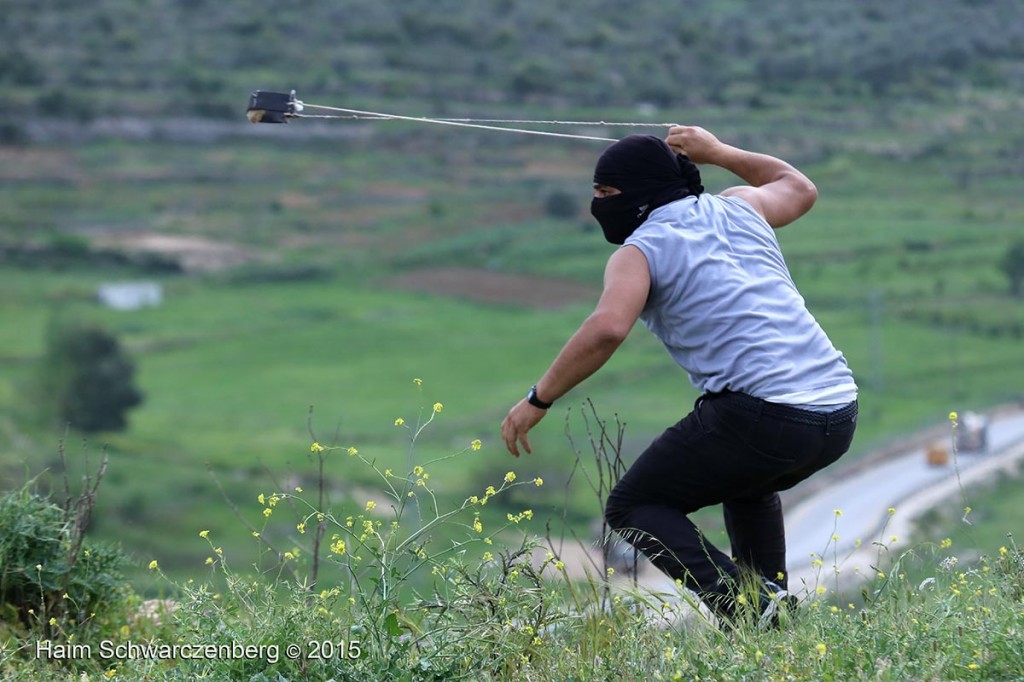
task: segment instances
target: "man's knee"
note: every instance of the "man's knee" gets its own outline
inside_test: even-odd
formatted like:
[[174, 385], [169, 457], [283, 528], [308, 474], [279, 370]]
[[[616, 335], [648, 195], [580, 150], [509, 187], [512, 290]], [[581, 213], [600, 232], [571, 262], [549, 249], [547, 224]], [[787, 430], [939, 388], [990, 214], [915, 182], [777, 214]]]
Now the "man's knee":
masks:
[[628, 519], [631, 506], [620, 492], [618, 488], [614, 488], [609, 496], [604, 509], [604, 517], [609, 527], [616, 531], [629, 526]]

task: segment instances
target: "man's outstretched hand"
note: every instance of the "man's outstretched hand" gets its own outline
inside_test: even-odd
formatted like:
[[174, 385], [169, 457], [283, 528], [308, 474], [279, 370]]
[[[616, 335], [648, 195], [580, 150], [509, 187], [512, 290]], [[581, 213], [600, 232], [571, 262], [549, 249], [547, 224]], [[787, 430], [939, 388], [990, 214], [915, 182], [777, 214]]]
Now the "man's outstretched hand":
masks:
[[546, 411], [532, 405], [524, 398], [513, 407], [503, 421], [501, 429], [503, 439], [509, 452], [516, 457], [520, 456], [519, 445], [521, 444], [524, 450], [528, 453], [532, 452], [526, 433], [545, 416]]

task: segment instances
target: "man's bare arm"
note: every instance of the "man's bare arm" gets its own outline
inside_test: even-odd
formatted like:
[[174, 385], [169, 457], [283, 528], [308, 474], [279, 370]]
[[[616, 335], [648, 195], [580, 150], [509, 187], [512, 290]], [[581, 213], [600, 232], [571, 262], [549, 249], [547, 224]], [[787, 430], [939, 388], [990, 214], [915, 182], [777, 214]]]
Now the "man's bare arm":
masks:
[[811, 209], [817, 198], [817, 189], [806, 176], [790, 164], [778, 158], [744, 150], [721, 142], [714, 135], [700, 127], [692, 126], [672, 126], [665, 142], [676, 152], [686, 154], [694, 163], [716, 165], [733, 173], [750, 185], [727, 188], [721, 194], [725, 196], [734, 196], [744, 199], [775, 229], [793, 222]]
[[[637, 247], [627, 246], [616, 251], [609, 260], [605, 272], [604, 291], [594, 311], [571, 337], [537, 384], [537, 395], [543, 401], [554, 402], [605, 364], [629, 334], [645, 305], [650, 286], [650, 277], [646, 258]], [[526, 433], [544, 417], [545, 411], [531, 405], [524, 399], [514, 406], [502, 423], [502, 436], [510, 453], [518, 457], [520, 443], [527, 452], [531, 451]]]

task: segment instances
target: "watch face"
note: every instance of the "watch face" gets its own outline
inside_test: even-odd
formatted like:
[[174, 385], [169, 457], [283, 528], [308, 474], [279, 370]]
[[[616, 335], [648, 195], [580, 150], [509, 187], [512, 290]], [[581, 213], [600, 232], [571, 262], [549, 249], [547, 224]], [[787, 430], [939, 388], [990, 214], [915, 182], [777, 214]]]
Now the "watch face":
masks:
[[530, 404], [541, 409], [548, 409], [553, 403], [546, 403], [539, 399], [537, 396], [536, 386], [532, 386], [527, 395], [527, 399]]

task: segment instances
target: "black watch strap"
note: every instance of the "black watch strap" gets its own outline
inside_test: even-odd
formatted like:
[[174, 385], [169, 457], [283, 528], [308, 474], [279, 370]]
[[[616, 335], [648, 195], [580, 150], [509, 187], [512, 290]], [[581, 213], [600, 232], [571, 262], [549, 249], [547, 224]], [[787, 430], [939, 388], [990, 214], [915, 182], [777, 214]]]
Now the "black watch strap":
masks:
[[553, 403], [541, 401], [537, 395], [537, 388], [535, 384], [530, 389], [527, 395], [527, 399], [528, 403], [534, 406], [545, 410], [551, 407]]

